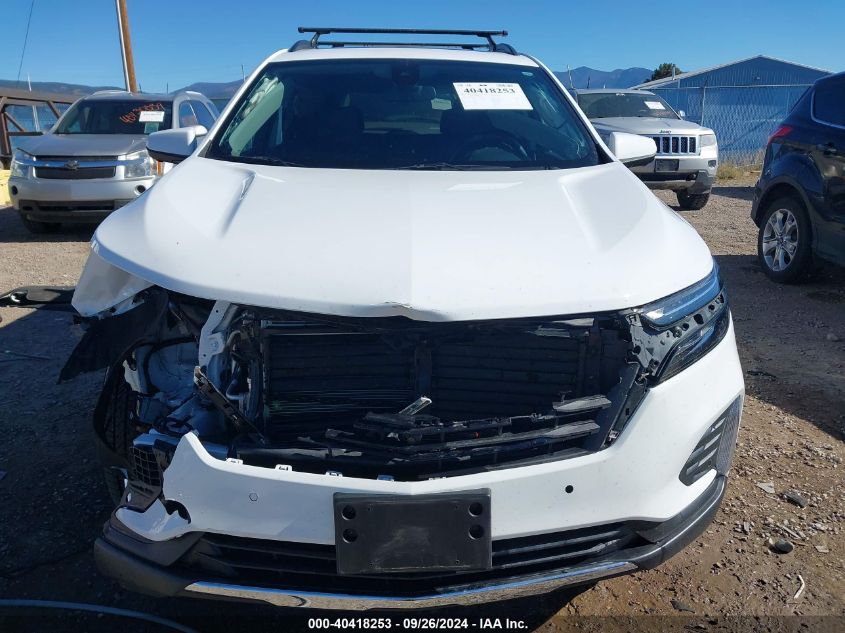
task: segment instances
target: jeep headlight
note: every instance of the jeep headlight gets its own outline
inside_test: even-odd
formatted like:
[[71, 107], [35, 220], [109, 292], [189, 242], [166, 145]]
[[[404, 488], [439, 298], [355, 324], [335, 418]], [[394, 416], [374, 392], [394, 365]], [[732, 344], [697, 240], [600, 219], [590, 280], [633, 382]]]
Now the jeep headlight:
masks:
[[724, 338], [729, 326], [730, 316], [727, 299], [715, 260], [709, 276], [685, 289], [642, 307], [639, 311], [639, 326], [632, 329], [635, 347], [635, 353], [656, 381], [666, 380], [694, 363], [710, 351]]
[[715, 146], [717, 143], [716, 135], [711, 133], [712, 134], [704, 134], [700, 136], [700, 146], [703, 147]]
[[142, 150], [125, 156], [124, 173], [124, 178], [140, 178], [151, 177], [156, 174], [155, 160], [151, 158], [146, 150]]
[[29, 164], [32, 160], [32, 156], [20, 149], [15, 149], [10, 167], [10, 177], [29, 178], [31, 173], [31, 168]]

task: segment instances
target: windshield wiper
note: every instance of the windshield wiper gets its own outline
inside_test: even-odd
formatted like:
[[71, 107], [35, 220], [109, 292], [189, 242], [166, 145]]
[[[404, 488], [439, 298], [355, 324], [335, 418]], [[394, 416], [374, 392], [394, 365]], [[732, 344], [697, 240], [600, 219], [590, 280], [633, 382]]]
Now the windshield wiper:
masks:
[[513, 168], [509, 166], [499, 165], [465, 164], [458, 164], [446, 162], [433, 162], [429, 163], [421, 163], [409, 165], [398, 166], [390, 169], [409, 170], [454, 170], [458, 171], [491, 170], [495, 171], [500, 170], [508, 170]]
[[231, 155], [223, 159], [235, 162], [245, 163], [264, 164], [276, 166], [297, 167], [308, 167], [310, 166], [297, 162], [284, 160], [268, 156], [231, 156]]

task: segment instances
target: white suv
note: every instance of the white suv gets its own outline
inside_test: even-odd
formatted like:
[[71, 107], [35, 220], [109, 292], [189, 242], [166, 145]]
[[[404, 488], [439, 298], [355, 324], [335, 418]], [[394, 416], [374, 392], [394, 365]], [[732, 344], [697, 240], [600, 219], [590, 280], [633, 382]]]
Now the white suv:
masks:
[[693, 228], [653, 196], [623, 163], [653, 160], [653, 140], [614, 132], [606, 146], [552, 73], [536, 60], [495, 42], [491, 32], [450, 32], [453, 37], [481, 36], [481, 45], [362, 46], [360, 42], [324, 41], [329, 29], [313, 29], [313, 38], [273, 55], [253, 73], [205, 139], [179, 129], [151, 135], [150, 155], [180, 164], [152, 190], [106, 219], [97, 231], [73, 304], [90, 325], [61, 377], [108, 365], [108, 378], [95, 417], [96, 436], [118, 504], [94, 550], [100, 569], [129, 588], [158, 595], [197, 595], [320, 608], [424, 607], [480, 602], [588, 583], [660, 564], [704, 530], [722, 500], [745, 392], [727, 301], [714, 260]]

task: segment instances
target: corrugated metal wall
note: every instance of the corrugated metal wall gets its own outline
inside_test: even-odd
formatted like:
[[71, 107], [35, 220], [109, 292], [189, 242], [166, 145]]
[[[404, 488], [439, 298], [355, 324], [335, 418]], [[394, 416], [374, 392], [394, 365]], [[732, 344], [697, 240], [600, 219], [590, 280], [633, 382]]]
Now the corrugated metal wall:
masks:
[[674, 81], [670, 80], [658, 87], [663, 88], [713, 87], [722, 86], [728, 87], [762, 85], [786, 85], [809, 84], [830, 73], [824, 70], [816, 69], [766, 57], [756, 57], [751, 59], [729, 64], [722, 67], [699, 73], [687, 78], [682, 77]]
[[720, 160], [742, 165], [761, 163], [767, 138], [788, 113], [807, 88], [828, 72], [765, 57], [758, 57], [697, 74], [691, 77], [669, 80], [658, 86], [645, 87], [658, 94], [677, 110], [685, 111], [687, 119], [713, 129], [716, 133], [719, 145]]
[[738, 165], [751, 165], [761, 163], [764, 149], [768, 137], [785, 117], [810, 84], [798, 85], [762, 86], [729, 86], [651, 89], [664, 98], [674, 109], [685, 111], [687, 119], [713, 129], [717, 136], [720, 161], [734, 163]]

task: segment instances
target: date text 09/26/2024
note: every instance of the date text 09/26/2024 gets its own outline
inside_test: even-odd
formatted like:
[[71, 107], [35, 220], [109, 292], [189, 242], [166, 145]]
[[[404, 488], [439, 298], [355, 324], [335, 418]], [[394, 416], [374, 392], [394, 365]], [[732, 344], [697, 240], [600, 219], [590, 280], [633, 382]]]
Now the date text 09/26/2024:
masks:
[[308, 618], [308, 628], [312, 630], [389, 630], [395, 628], [399, 630], [440, 630], [445, 629], [468, 630], [527, 630], [527, 625], [523, 620], [507, 618], [480, 618], [476, 619], [460, 618], [425, 618], [409, 617], [403, 618], [400, 622], [388, 617], [372, 618], [361, 617], [357, 618]]

